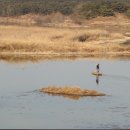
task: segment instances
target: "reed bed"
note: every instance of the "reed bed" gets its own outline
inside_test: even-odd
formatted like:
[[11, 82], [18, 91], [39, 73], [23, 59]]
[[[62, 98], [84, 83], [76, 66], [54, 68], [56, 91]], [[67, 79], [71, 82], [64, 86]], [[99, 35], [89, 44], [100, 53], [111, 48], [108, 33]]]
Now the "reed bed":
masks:
[[60, 53], [58, 54], [65, 53], [105, 53], [111, 51], [117, 52], [118, 51], [122, 51], [122, 52], [126, 51], [130, 51], [130, 46], [124, 46], [120, 43], [123, 43], [129, 40], [130, 38], [123, 35], [124, 34], [118, 33], [111, 33], [105, 30], [97, 29], [88, 29], [78, 28], [80, 29], [74, 28], [75, 29], [67, 28], [59, 28], [39, 27], [33, 27], [13, 26], [6, 26], [0, 25], [0, 52], [10, 52], [21, 53], [26, 52], [24, 53], [31, 52], [39, 52], [52, 54], [55, 53]]
[[67, 95], [83, 96], [105, 96], [105, 94], [103, 93], [98, 92], [95, 90], [81, 89], [80, 87], [74, 86], [76, 87], [66, 86], [60, 87], [52, 86], [48, 86], [48, 87], [40, 89], [40, 93], [41, 92], [52, 94]]

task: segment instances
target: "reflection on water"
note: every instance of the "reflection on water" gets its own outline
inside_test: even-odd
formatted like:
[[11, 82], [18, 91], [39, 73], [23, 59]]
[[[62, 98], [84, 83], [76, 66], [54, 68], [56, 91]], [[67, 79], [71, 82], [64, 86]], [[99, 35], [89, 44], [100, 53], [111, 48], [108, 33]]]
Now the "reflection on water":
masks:
[[87, 54], [75, 55], [57, 55], [59, 54], [51, 55], [27, 55], [21, 54], [23, 55], [18, 54], [20, 55], [8, 54], [0, 54], [0, 60], [5, 61], [9, 63], [25, 63], [34, 62], [38, 62], [46, 60], [46, 61], [49, 60], [75, 60], [81, 58], [86, 58], [92, 60], [90, 59], [100, 60], [98, 59], [102, 60], [106, 59], [111, 60], [119, 60], [123, 59], [124, 60], [128, 60], [130, 59], [130, 55], [109, 55], [93, 54], [89, 54], [85, 55]]
[[73, 100], [78, 100], [84, 97], [84, 96], [73, 95], [69, 95], [59, 94], [54, 94], [48, 93], [49, 96], [60, 96], [64, 98], [67, 98]]
[[99, 76], [96, 76], [96, 82], [98, 86], [99, 83]]
[[113, 78], [118, 79], [123, 79], [130, 80], [130, 77], [118, 75], [116, 75], [104, 74], [105, 77]]

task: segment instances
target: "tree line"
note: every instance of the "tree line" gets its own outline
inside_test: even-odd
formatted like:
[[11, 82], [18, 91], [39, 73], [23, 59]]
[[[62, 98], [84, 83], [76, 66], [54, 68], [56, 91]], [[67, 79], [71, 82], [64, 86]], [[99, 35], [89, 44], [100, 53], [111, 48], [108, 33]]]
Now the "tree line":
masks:
[[59, 12], [63, 14], [64, 15], [71, 15], [78, 14], [84, 18], [88, 19], [93, 18], [99, 16], [114, 16], [116, 12], [117, 13], [123, 13], [130, 17], [130, 0], [0, 0], [0, 16], [15, 16], [24, 15], [30, 13], [46, 15], [56, 12]]

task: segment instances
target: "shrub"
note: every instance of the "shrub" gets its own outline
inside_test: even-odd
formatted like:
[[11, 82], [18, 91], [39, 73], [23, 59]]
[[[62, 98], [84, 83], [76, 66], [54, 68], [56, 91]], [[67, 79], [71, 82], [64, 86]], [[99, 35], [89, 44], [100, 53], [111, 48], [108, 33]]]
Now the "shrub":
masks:
[[[120, 1], [122, 0], [0, 0], [0, 16], [10, 16], [21, 15], [29, 13], [33, 13], [35, 14], [39, 13], [45, 15], [51, 14], [52, 13], [59, 12], [65, 15], [71, 15], [75, 13], [75, 11], [78, 15], [82, 16], [87, 19], [94, 18], [98, 16], [113, 16], [115, 12], [122, 13], [126, 13], [129, 8], [130, 10], [130, 1], [128, 0]], [[78, 9], [78, 10], [75, 9], [79, 8]]]
[[124, 45], [130, 45], [130, 40], [128, 40], [122, 43]]
[[100, 11], [100, 15], [105, 16], [103, 17], [108, 16], [114, 16], [114, 11], [112, 9], [108, 8], [105, 6], [102, 7], [101, 5]]
[[84, 4], [83, 7], [82, 5], [80, 10], [79, 10], [81, 15], [87, 19], [94, 18], [98, 16], [99, 14], [99, 5], [92, 3], [88, 3]]
[[112, 3], [112, 8], [115, 12], [122, 13], [126, 12], [128, 8], [127, 7], [125, 3], [121, 3], [117, 2], [113, 4]]
[[73, 13], [73, 11], [72, 7], [68, 6], [65, 7], [60, 9], [60, 12], [65, 15], [69, 15]]
[[128, 9], [126, 13], [126, 14], [130, 19], [130, 9]]
[[84, 42], [90, 37], [85, 34], [84, 34], [78, 37], [78, 39], [79, 42]]

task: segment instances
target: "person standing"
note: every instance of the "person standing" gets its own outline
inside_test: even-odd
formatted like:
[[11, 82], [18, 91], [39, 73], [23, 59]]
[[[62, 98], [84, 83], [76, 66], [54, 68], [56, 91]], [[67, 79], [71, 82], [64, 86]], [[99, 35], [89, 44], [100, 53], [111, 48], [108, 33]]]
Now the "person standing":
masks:
[[100, 67], [99, 69], [99, 65], [98, 63], [96, 67], [97, 73], [99, 73]]

